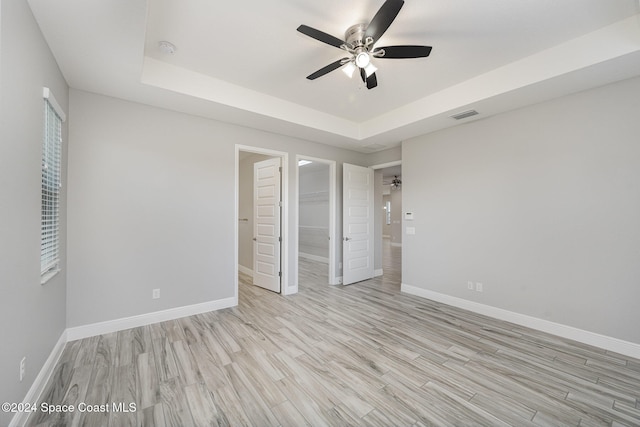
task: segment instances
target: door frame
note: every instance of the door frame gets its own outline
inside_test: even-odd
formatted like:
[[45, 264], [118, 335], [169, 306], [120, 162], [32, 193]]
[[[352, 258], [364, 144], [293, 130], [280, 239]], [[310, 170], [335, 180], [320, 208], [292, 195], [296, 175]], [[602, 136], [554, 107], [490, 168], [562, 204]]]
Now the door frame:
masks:
[[234, 230], [234, 298], [238, 302], [238, 270], [239, 262], [238, 258], [239, 238], [239, 164], [241, 151], [254, 153], [281, 158], [282, 170], [281, 182], [282, 188], [281, 201], [282, 199], [281, 226], [282, 243], [281, 246], [281, 263], [282, 267], [281, 290], [281, 295], [288, 295], [297, 292], [297, 281], [295, 286], [289, 286], [289, 174], [289, 153], [258, 147], [250, 146], [239, 144], [235, 144], [235, 174], [234, 191], [235, 195], [233, 224]]
[[294, 227], [296, 231], [296, 238], [294, 244], [295, 259], [294, 274], [295, 291], [297, 292], [299, 281], [299, 208], [300, 166], [298, 166], [299, 161], [303, 159], [328, 165], [329, 167], [329, 212], [329, 262], [328, 285], [336, 285], [341, 283], [341, 279], [336, 276], [336, 246], [338, 243], [336, 240], [336, 208], [337, 204], [336, 199], [337, 195], [336, 186], [337, 179], [336, 174], [336, 161], [297, 154], [295, 158], [296, 173], [294, 198], [295, 210]]

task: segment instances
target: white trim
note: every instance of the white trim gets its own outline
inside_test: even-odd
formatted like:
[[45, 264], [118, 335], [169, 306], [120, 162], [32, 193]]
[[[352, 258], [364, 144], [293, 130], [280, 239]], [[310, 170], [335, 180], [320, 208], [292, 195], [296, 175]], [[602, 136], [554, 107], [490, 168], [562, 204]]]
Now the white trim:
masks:
[[498, 308], [452, 296], [401, 283], [401, 292], [421, 297], [470, 311], [530, 328], [604, 349], [635, 358], [640, 358], [640, 344], [630, 342], [584, 330], [534, 317]]
[[66, 122], [66, 115], [63, 110], [62, 108], [53, 95], [53, 94], [49, 88], [45, 87], [43, 87], [43, 98], [48, 100], [48, 101], [60, 118], [62, 122]]
[[[65, 345], [67, 342], [67, 332], [65, 329], [62, 333], [40, 371], [32, 384], [23, 400], [23, 403], [34, 404], [39, 401], [42, 394], [49, 380], [54, 372], [56, 364], [57, 364], [63, 352]], [[17, 412], [12, 419], [9, 424], [10, 427], [26, 425], [30, 414], [29, 412]]]
[[253, 270], [240, 264], [238, 264], [238, 271], [251, 277], [253, 277]]
[[322, 263], [327, 264], [329, 263], [329, 258], [311, 254], [306, 253], [302, 252], [298, 252], [298, 257], [303, 258]]
[[118, 319], [70, 328], [66, 329], [68, 341], [74, 341], [80, 339], [142, 326], [208, 312], [236, 306], [238, 305], [238, 299], [235, 297], [212, 301], [185, 306]]
[[374, 277], [378, 277], [383, 276], [383, 269], [378, 269], [374, 270]]

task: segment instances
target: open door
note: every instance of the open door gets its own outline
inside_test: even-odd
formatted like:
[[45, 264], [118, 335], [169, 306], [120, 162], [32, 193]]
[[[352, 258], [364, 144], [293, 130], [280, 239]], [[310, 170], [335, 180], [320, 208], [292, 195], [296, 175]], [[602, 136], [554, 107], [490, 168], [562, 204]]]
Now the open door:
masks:
[[281, 162], [280, 157], [254, 163], [254, 205], [253, 284], [278, 293], [281, 289]]
[[344, 163], [343, 168], [343, 284], [347, 285], [356, 282], [372, 278], [374, 274], [374, 175], [373, 169], [353, 165]]

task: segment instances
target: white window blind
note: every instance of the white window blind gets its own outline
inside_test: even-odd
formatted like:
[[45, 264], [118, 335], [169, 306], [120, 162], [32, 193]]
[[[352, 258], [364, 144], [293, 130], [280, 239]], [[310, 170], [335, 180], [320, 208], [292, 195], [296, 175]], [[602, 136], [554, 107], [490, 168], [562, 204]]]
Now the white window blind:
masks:
[[41, 219], [41, 275], [47, 275], [53, 273], [59, 269], [59, 250], [60, 206], [61, 172], [62, 128], [62, 122], [65, 118], [64, 114], [48, 89], [44, 87], [44, 133], [42, 149]]

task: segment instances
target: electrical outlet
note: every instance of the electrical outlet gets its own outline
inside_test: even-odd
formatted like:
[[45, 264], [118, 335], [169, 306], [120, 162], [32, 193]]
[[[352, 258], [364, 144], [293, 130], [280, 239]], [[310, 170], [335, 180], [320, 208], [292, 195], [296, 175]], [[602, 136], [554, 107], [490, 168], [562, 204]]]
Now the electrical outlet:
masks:
[[476, 282], [476, 291], [479, 292], [483, 292], [483, 284], [478, 282]]
[[468, 281], [467, 284], [468, 290], [474, 290], [474, 285], [472, 281]]
[[20, 382], [22, 382], [26, 374], [26, 356], [21, 359], [20, 364], [19, 374]]
[[160, 297], [160, 289], [153, 289], [152, 295], [152, 299], [159, 299]]

